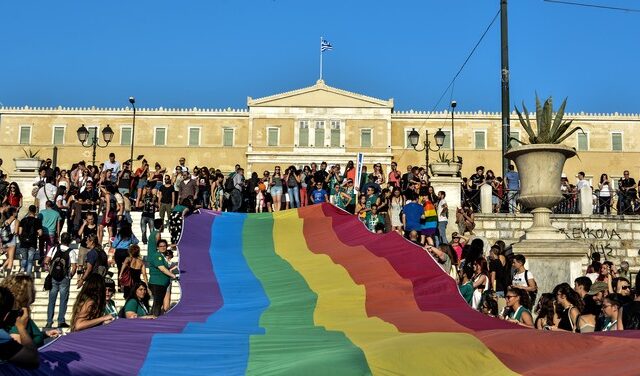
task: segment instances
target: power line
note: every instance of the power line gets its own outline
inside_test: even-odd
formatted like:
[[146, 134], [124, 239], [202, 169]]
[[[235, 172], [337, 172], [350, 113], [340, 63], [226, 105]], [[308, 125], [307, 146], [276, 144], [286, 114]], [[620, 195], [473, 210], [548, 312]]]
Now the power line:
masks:
[[[426, 125], [426, 123], [439, 105], [446, 94], [451, 87], [451, 100], [453, 100], [453, 89], [456, 80], [470, 59], [473, 55], [480, 44], [495, 22], [497, 18], [500, 14], [500, 8], [496, 14], [488, 25], [475, 45], [449, 84], [442, 93], [430, 112], [427, 114], [427, 118], [421, 123]], [[404, 150], [401, 154], [402, 157], [408, 150]], [[443, 123], [448, 121], [448, 119], [444, 119]]]
[[592, 4], [573, 2], [569, 1], [555, 0], [544, 0], [544, 2], [557, 3], [559, 4], [570, 5], [585, 7], [604, 9], [611, 10], [615, 10], [629, 12], [635, 12], [640, 13], [640, 9], [625, 8], [609, 6], [604, 5]]
[[495, 22], [500, 13], [500, 9], [498, 11], [489, 24], [483, 33], [480, 38], [471, 51], [449, 84], [443, 92], [437, 102], [434, 106], [431, 112], [434, 112], [437, 107], [440, 103], [443, 98], [448, 91], [454, 84], [456, 80], [470, 59], [473, 55], [480, 44], [484, 38]]

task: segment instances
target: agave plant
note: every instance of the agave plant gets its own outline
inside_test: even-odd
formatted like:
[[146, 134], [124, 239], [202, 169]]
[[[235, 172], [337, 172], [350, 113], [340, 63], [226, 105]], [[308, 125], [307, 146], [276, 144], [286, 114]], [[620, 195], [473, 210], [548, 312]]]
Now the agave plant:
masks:
[[40, 151], [41, 150], [36, 150], [35, 152], [31, 149], [24, 149], [23, 147], [23, 151], [26, 157], [32, 159], [36, 158]]
[[444, 163], [449, 163], [451, 162], [451, 158], [450, 160], [449, 155], [443, 152], [442, 152], [438, 154], [438, 157], [437, 162]]
[[[529, 118], [529, 112], [524, 104], [522, 104], [526, 120], [516, 106], [515, 108], [521, 124], [529, 137], [529, 144], [559, 144], [565, 140], [578, 130], [583, 131], [581, 127], [576, 127], [569, 130], [573, 120], [563, 121], [565, 107], [567, 99], [565, 98], [557, 112], [554, 119], [553, 112], [552, 97], [549, 97], [542, 106], [536, 93], [536, 115], [537, 135]], [[516, 139], [511, 139], [522, 144], [527, 144]]]

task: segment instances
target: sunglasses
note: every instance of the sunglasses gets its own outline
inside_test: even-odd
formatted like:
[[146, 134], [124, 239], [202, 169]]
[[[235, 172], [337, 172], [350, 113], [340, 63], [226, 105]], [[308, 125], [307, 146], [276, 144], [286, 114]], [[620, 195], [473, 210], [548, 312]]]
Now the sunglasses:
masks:
[[508, 299], [517, 297], [517, 295], [506, 295], [505, 298]]
[[629, 290], [630, 288], [630, 286], [621, 286], [621, 289], [624, 290]]

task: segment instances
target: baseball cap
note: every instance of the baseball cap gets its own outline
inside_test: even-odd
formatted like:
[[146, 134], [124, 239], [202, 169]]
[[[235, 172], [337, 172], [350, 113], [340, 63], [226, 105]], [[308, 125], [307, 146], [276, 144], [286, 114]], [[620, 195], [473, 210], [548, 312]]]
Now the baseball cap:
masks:
[[599, 292], [605, 291], [608, 290], [608, 284], [604, 282], [600, 281], [593, 283], [589, 290], [588, 295], [595, 295]]

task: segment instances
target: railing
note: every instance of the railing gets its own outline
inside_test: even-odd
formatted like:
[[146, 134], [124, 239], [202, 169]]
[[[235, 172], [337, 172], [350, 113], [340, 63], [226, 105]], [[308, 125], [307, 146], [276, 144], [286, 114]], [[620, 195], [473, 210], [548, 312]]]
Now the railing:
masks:
[[[611, 192], [610, 196], [600, 196], [597, 191], [592, 196], [593, 215], [640, 215], [640, 201], [635, 190], [626, 191], [616, 190]], [[517, 202], [519, 191], [512, 191], [506, 190], [499, 194], [496, 190], [492, 190], [492, 213], [525, 213], [531, 211], [528, 209], [522, 209]], [[554, 214], [581, 214], [579, 194], [575, 191], [570, 192], [563, 192], [563, 199], [551, 209]], [[472, 208], [474, 212], [481, 212], [481, 204], [480, 189], [462, 189], [462, 203]]]

